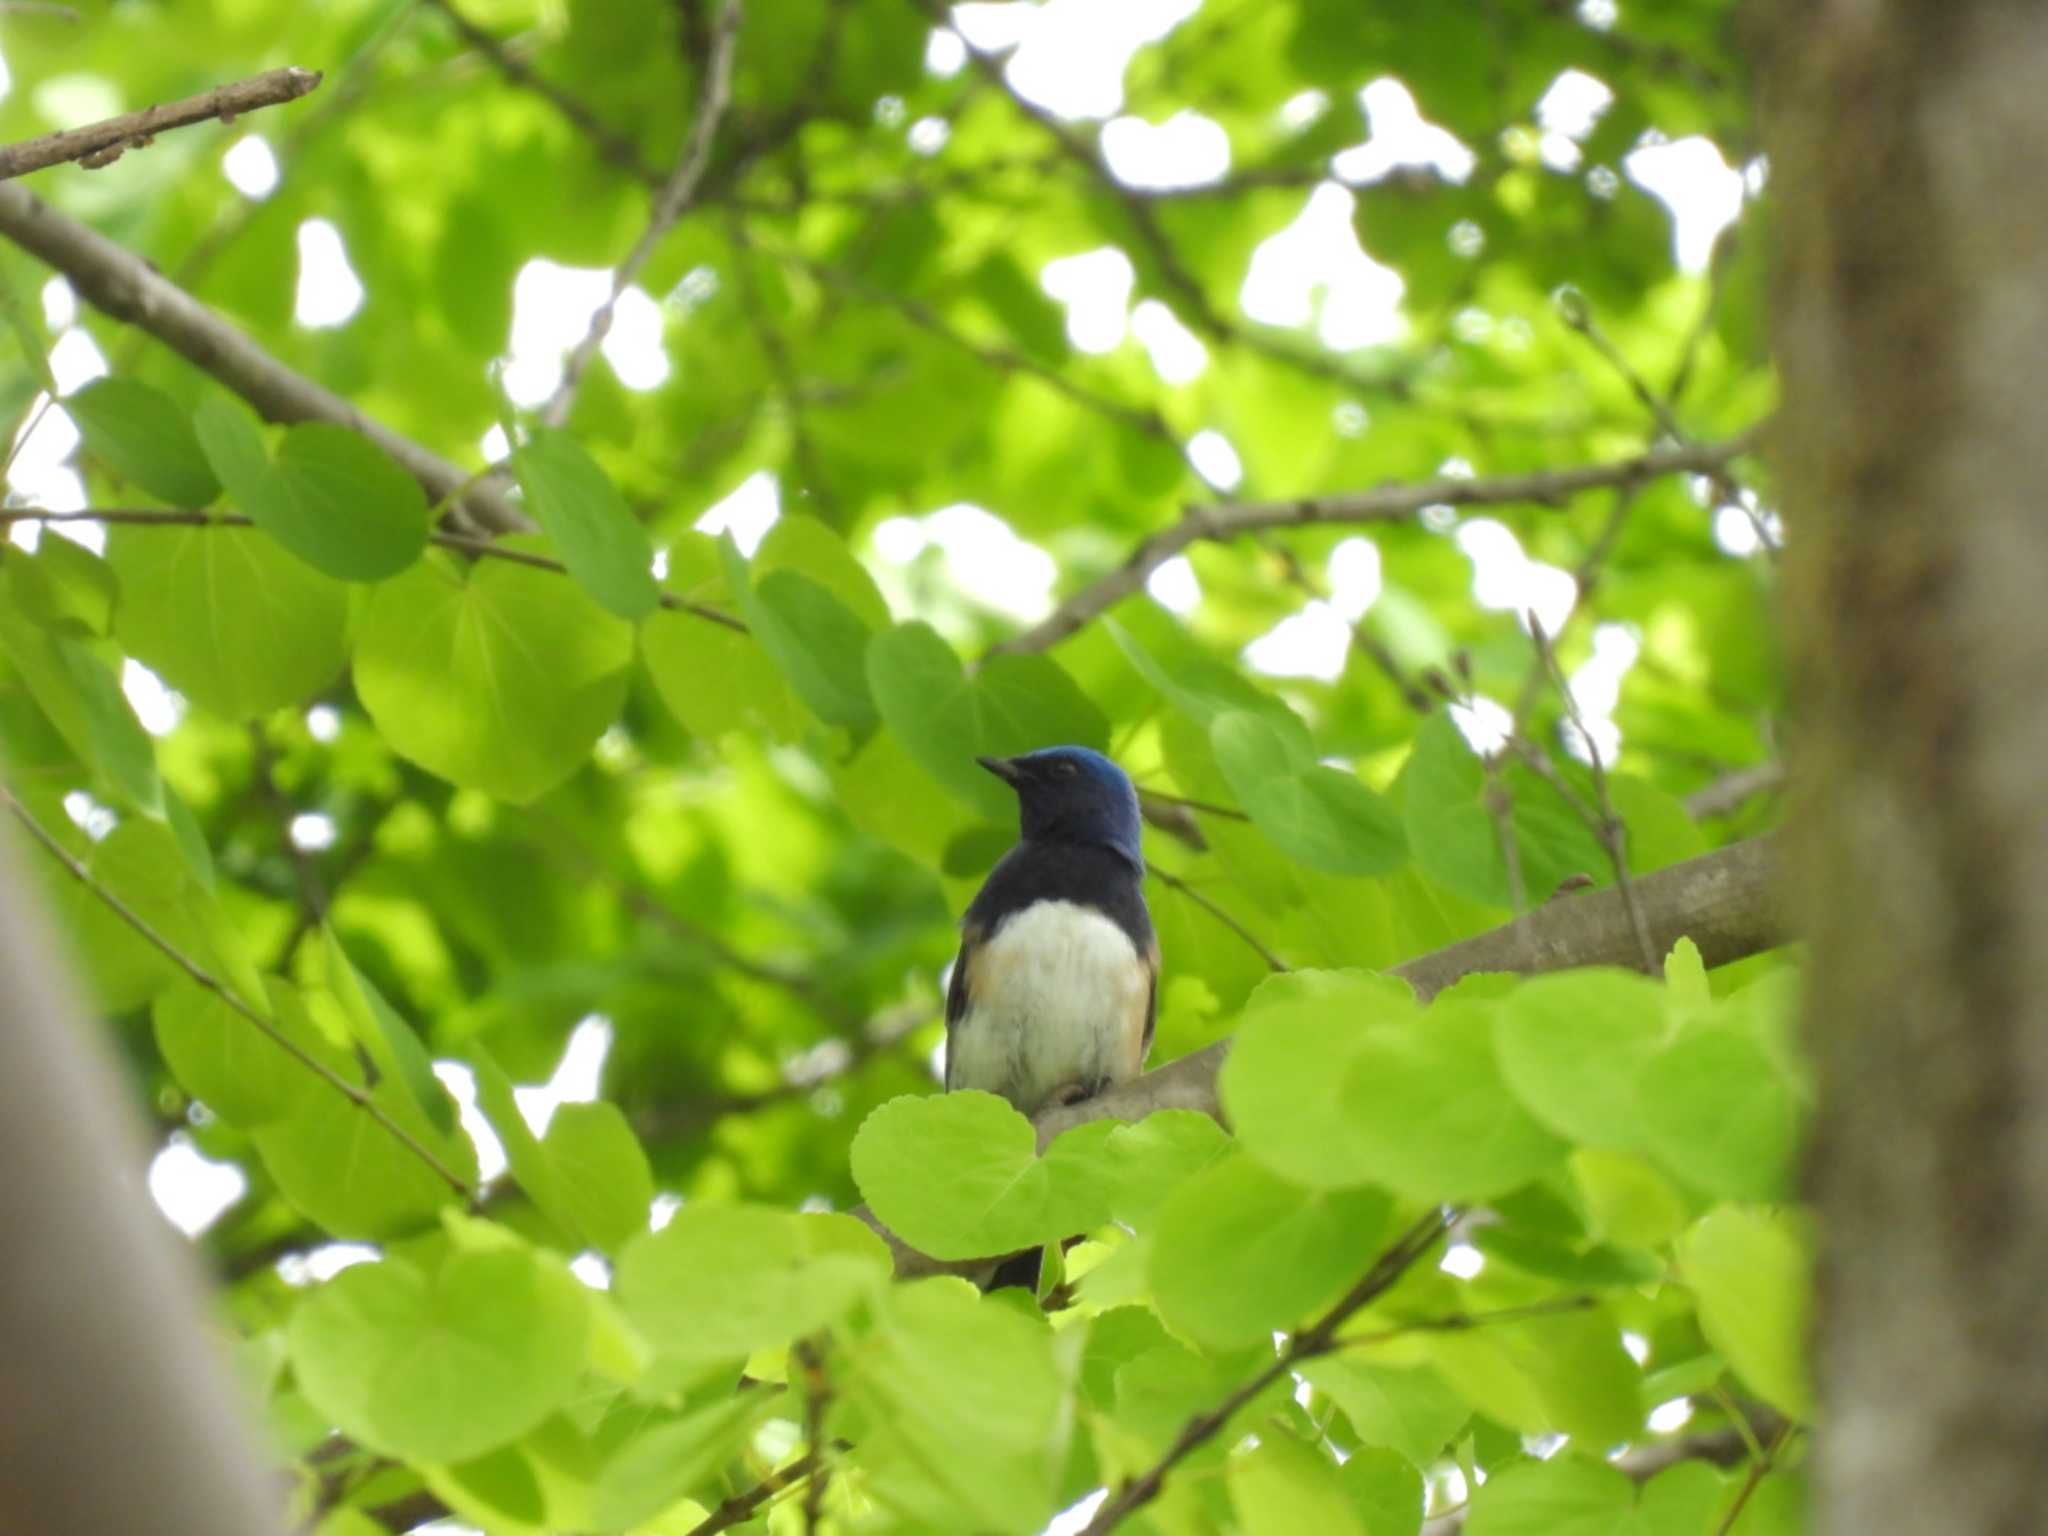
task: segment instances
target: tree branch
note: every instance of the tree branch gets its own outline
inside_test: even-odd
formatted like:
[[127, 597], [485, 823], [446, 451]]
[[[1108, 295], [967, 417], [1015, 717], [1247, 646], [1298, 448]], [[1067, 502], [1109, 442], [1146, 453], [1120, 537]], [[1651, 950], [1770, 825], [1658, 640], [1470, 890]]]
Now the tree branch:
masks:
[[1205, 504], [1188, 507], [1179, 521], [1143, 540], [1119, 566], [1073, 594], [1038, 625], [992, 647], [990, 653], [1043, 651], [1068, 637], [1115, 604], [1140, 589], [1153, 572], [1196, 542], [1222, 542], [1256, 531], [1314, 525], [1351, 525], [1405, 520], [1431, 505], [1484, 506], [1511, 503], [1557, 504], [1590, 489], [1627, 486], [1675, 473], [1709, 473], [1756, 446], [1758, 429], [1718, 443], [1675, 445], [1610, 462], [1482, 478], [1449, 478], [1392, 485], [1326, 497], [1267, 502]]
[[156, 134], [218, 118], [225, 125], [241, 114], [298, 99], [320, 86], [321, 72], [292, 67], [276, 69], [168, 104], [159, 105], [78, 128], [65, 130], [0, 148], [0, 181], [65, 162], [78, 161], [89, 170], [111, 164], [127, 149], [148, 147]]
[[81, 297], [107, 315], [142, 328], [253, 405], [267, 420], [284, 423], [315, 419], [338, 424], [367, 436], [417, 479], [436, 503], [462, 490], [461, 507], [474, 524], [497, 532], [525, 529], [531, 524], [500, 490], [486, 484], [470, 485], [470, 476], [428, 449], [376, 421], [319, 384], [282, 364], [244, 333], [157, 272], [147, 261], [55, 210], [18, 185], [0, 185], [0, 233], [64, 274]]
[[638, 276], [658, 245], [695, 199], [709, 161], [711, 143], [730, 100], [732, 68], [741, 15], [740, 0], [723, 0], [713, 31], [694, 118], [677, 165], [657, 195], [646, 229], [614, 272], [610, 295], [592, 316], [586, 333], [565, 361], [561, 381], [538, 415], [544, 424], [557, 428], [566, 422], [583, 375], [611, 327], [617, 301]]

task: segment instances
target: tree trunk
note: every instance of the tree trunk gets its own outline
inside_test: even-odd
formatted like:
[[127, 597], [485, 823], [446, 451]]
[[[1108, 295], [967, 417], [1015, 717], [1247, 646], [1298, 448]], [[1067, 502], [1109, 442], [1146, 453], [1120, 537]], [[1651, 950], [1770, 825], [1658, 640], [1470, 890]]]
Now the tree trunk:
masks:
[[1822, 1532], [2028, 1533], [2039, 1531], [2048, 1467], [2048, 1335], [2041, 1294], [2048, 1267], [2048, 681], [2048, 9], [2030, 0], [1781, 0], [1758, 13], [1778, 34], [1767, 103], [1776, 196], [1785, 226], [1778, 321], [1786, 400], [1777, 438], [1791, 543], [1786, 573], [1802, 720], [1797, 911], [1814, 943], [1809, 1012], [1823, 1101], [1813, 1167], [1823, 1235], [1818, 1356], [1825, 1422], [1817, 1457]]

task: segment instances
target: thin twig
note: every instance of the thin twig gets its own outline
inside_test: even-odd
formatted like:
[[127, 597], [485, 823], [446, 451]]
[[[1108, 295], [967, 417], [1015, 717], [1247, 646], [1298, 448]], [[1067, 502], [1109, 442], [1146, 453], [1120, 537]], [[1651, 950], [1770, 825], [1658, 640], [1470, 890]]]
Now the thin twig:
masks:
[[1342, 1336], [1332, 1346], [1346, 1349], [1377, 1346], [1422, 1333], [1442, 1333], [1463, 1332], [1494, 1325], [1524, 1321], [1590, 1309], [1597, 1305], [1596, 1298], [1588, 1294], [1573, 1294], [1544, 1301], [1475, 1312], [1457, 1312], [1408, 1321], [1378, 1331]]
[[1782, 1427], [1769, 1448], [1762, 1457], [1752, 1461], [1745, 1482], [1715, 1530], [1714, 1536], [1727, 1536], [1739, 1519], [1745, 1507], [1765, 1477], [1772, 1470], [1798, 1428], [1796, 1424], [1788, 1421]]
[[804, 424], [800, 381], [787, 344], [764, 303], [753, 270], [754, 247], [743, 219], [735, 215], [727, 219], [728, 235], [735, 249], [736, 290], [743, 308], [759, 342], [764, 358], [780, 392], [788, 418], [793, 454], [803, 485], [831, 523], [835, 504], [813, 444]]
[[1687, 796], [1683, 803], [1687, 814], [1695, 820], [1704, 820], [1729, 815], [1756, 796], [1774, 791], [1782, 785], [1784, 778], [1783, 766], [1775, 762], [1765, 762], [1731, 772]]
[[1600, 749], [1587, 725], [1542, 624], [1532, 610], [1526, 618], [1539, 653], [1557, 685], [1569, 719], [1587, 753], [1597, 805], [1597, 816], [1592, 828], [1608, 854], [1646, 972], [1656, 972], [1657, 957], [1627, 863], [1627, 828], [1615, 810]]
[[1349, 1318], [1392, 1288], [1436, 1243], [1458, 1214], [1450, 1208], [1439, 1207], [1410, 1229], [1374, 1263], [1357, 1285], [1312, 1326], [1295, 1334], [1273, 1361], [1214, 1407], [1189, 1419], [1162, 1457], [1143, 1473], [1127, 1481], [1099, 1507], [1081, 1536], [1101, 1536], [1156, 1497], [1173, 1467], [1220, 1432], [1236, 1412], [1304, 1361], [1329, 1352], [1338, 1345], [1337, 1332]]
[[300, 98], [318, 87], [323, 77], [319, 71], [292, 67], [275, 69], [183, 99], [78, 128], [61, 131], [0, 148], [0, 181], [65, 162], [78, 161], [85, 169], [97, 169], [116, 161], [126, 150], [147, 147], [159, 133], [215, 119], [229, 124], [239, 115]]
[[1147, 873], [1202, 907], [1243, 941], [1276, 973], [1286, 973], [1290, 967], [1226, 910], [1185, 880], [1147, 861], [1145, 866]]
[[806, 1442], [818, 1456], [814, 1469], [806, 1483], [802, 1504], [803, 1528], [807, 1536], [817, 1536], [821, 1525], [824, 1495], [830, 1478], [830, 1463], [823, 1454], [827, 1448], [822, 1428], [832, 1399], [832, 1385], [825, 1372], [822, 1345], [809, 1340], [801, 1340], [792, 1346], [791, 1358], [803, 1374], [806, 1395], [804, 1429]]
[[474, 1198], [476, 1192], [431, 1149], [389, 1116], [367, 1091], [352, 1083], [304, 1049], [225, 984], [195, 962], [131, 907], [99, 882], [4, 786], [0, 786], [0, 801], [43, 849], [147, 942], [162, 953], [190, 979], [249, 1022], [268, 1039], [371, 1118], [467, 1201]]
[[[0, 528], [19, 522], [47, 524], [94, 523], [129, 526], [255, 527], [254, 519], [242, 514], [166, 509], [94, 509], [62, 512], [35, 508], [0, 508]], [[436, 529], [427, 534], [429, 544], [476, 557], [514, 563], [567, 576], [567, 566], [556, 559], [489, 540]], [[659, 605], [668, 610], [688, 613], [742, 634], [749, 632], [745, 623], [738, 618], [663, 590], [659, 595]]]
[[1140, 788], [1140, 795], [1163, 801], [1205, 814], [1242, 822], [1249, 822], [1252, 818], [1244, 811], [1196, 798], [1150, 788]]
[[715, 1536], [751, 1519], [761, 1506], [811, 1473], [821, 1460], [821, 1448], [814, 1448], [802, 1457], [764, 1478], [751, 1489], [723, 1501], [701, 1521], [688, 1529], [684, 1536]]
[[1225, 542], [1250, 532], [1302, 526], [1345, 526], [1406, 520], [1430, 505], [1483, 506], [1519, 503], [1555, 506], [1587, 490], [1634, 485], [1669, 474], [1707, 472], [1754, 448], [1759, 433], [1753, 430], [1719, 443], [1672, 445], [1616, 461], [1484, 478], [1454, 477], [1381, 486], [1370, 490], [1282, 501], [1190, 505], [1178, 521], [1141, 541], [1119, 566], [1068, 597], [1041, 623], [991, 648], [992, 653], [1042, 651], [1067, 638], [1110, 607], [1140, 589], [1157, 568], [1198, 542]]
[[567, 419], [582, 377], [609, 331], [618, 300], [633, 283], [667, 233], [693, 203], [709, 160], [711, 145], [730, 98], [732, 68], [741, 15], [740, 0], [723, 0], [714, 28], [694, 119], [675, 168], [657, 195], [647, 225], [627, 256], [614, 271], [610, 295], [592, 316], [587, 331], [566, 358], [560, 383], [539, 413], [542, 423], [559, 428]]

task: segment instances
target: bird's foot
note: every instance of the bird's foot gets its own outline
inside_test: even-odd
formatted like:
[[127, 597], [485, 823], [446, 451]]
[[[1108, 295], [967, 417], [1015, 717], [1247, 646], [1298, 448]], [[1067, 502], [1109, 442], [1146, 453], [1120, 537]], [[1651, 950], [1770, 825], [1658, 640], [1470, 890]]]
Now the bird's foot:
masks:
[[1055, 1086], [1045, 1098], [1043, 1107], [1065, 1107], [1080, 1103], [1095, 1096], [1099, 1089], [1098, 1084], [1078, 1079], [1072, 1079]]

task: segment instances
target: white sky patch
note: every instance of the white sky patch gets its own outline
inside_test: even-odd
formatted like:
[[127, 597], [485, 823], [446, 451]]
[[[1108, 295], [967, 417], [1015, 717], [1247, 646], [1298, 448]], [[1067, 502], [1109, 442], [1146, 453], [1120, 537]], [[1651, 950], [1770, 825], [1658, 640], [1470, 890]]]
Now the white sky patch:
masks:
[[1348, 190], [1327, 181], [1314, 190], [1300, 216], [1255, 248], [1239, 299], [1248, 318], [1266, 324], [1298, 328], [1316, 320], [1319, 337], [1327, 347], [1344, 350], [1397, 340], [1406, 330], [1398, 308], [1404, 285], [1395, 271], [1372, 260], [1361, 247], [1351, 221], [1356, 200]]
[[1144, 44], [1163, 37], [1199, 7], [1199, 0], [1122, 0], [1107, 6], [1096, 0], [1048, 0], [1039, 6], [978, 4], [955, 7], [953, 22], [976, 47], [990, 52], [1017, 45], [1004, 70], [1010, 85], [1026, 98], [1063, 118], [1108, 118], [1123, 105], [1123, 77], [1133, 54]]
[[240, 139], [223, 154], [221, 169], [224, 176], [238, 191], [251, 200], [265, 199], [278, 185], [281, 174], [277, 160], [267, 140], [259, 134], [249, 134]]
[[1465, 522], [1456, 530], [1456, 541], [1474, 565], [1473, 597], [1484, 608], [1515, 613], [1517, 621], [1526, 625], [1526, 615], [1533, 611], [1546, 633], [1555, 636], [1567, 621], [1577, 598], [1577, 583], [1568, 571], [1528, 558], [1513, 532], [1494, 519], [1480, 518]]
[[1350, 626], [1330, 603], [1316, 599], [1246, 645], [1241, 653], [1244, 663], [1256, 672], [1276, 677], [1306, 677], [1333, 682], [1343, 671], [1352, 637]]
[[1765, 542], [1758, 518], [1742, 506], [1724, 503], [1713, 514], [1712, 535], [1718, 547], [1726, 553], [1739, 558], [1751, 558], [1762, 550]]
[[1535, 107], [1535, 119], [1540, 132], [1539, 151], [1544, 164], [1566, 173], [1576, 168], [1583, 157], [1579, 144], [1590, 132], [1615, 98], [1611, 89], [1595, 77], [1575, 68], [1560, 73]]
[[333, 705], [317, 704], [308, 709], [305, 715], [305, 723], [309, 734], [319, 743], [328, 744], [337, 739], [340, 732], [341, 722], [339, 711]]
[[1152, 598], [1173, 613], [1184, 616], [1191, 613], [1200, 605], [1202, 594], [1198, 578], [1187, 556], [1175, 556], [1158, 566], [1146, 580], [1146, 589]]
[[1039, 274], [1043, 290], [1066, 307], [1066, 331], [1071, 344], [1082, 352], [1099, 354], [1111, 351], [1123, 342], [1128, 326], [1128, 315], [1135, 274], [1127, 255], [1114, 247], [1103, 247], [1096, 250], [1047, 262]]
[[921, 521], [912, 517], [898, 515], [887, 518], [876, 525], [870, 534], [870, 543], [878, 557], [892, 564], [907, 564], [925, 549], [929, 542]]
[[185, 714], [186, 701], [169, 687], [150, 669], [131, 658], [124, 659], [120, 680], [123, 692], [144, 729], [153, 736], [163, 736], [174, 730]]
[[[1640, 641], [1629, 627], [1616, 623], [1604, 623], [1595, 628], [1592, 656], [1567, 680], [1571, 695], [1603, 765], [1612, 765], [1620, 754], [1621, 734], [1611, 717], [1618, 706], [1622, 682], [1640, 654]], [[1582, 760], [1587, 760], [1584, 745], [1571, 721], [1564, 724], [1565, 747]]]
[[1241, 484], [1243, 476], [1242, 462], [1234, 447], [1223, 434], [1213, 429], [1205, 429], [1191, 438], [1186, 447], [1187, 458], [1198, 474], [1212, 487], [1225, 492], [1233, 491]]
[[1331, 588], [1331, 605], [1346, 620], [1354, 623], [1366, 613], [1381, 593], [1383, 585], [1381, 557], [1375, 543], [1365, 537], [1355, 536], [1341, 541], [1331, 552], [1326, 564], [1326, 575]]
[[959, 34], [951, 29], [940, 28], [932, 30], [928, 37], [925, 58], [925, 66], [928, 72], [941, 78], [950, 78], [967, 63], [967, 51], [965, 43]]
[[1308, 89], [1288, 99], [1279, 110], [1278, 117], [1283, 127], [1297, 132], [1316, 122], [1330, 106], [1329, 97], [1318, 89]]
[[1494, 755], [1506, 746], [1513, 729], [1513, 717], [1510, 711], [1496, 701], [1482, 696], [1476, 696], [1468, 702], [1449, 705], [1448, 715], [1473, 751], [1483, 756]]
[[1195, 334], [1180, 322], [1169, 306], [1156, 299], [1144, 299], [1132, 310], [1129, 322], [1130, 330], [1144, 346], [1155, 372], [1164, 383], [1175, 386], [1188, 383], [1199, 377], [1207, 367], [1208, 355], [1206, 348]]
[[480, 1110], [473, 1069], [466, 1063], [454, 1060], [436, 1060], [432, 1066], [433, 1072], [455, 1099], [460, 1124], [477, 1150], [479, 1181], [487, 1183], [502, 1175], [508, 1165], [502, 1142]]
[[355, 1265], [377, 1261], [382, 1256], [375, 1247], [362, 1243], [338, 1242], [323, 1245], [303, 1255], [285, 1255], [276, 1266], [279, 1276], [289, 1285], [301, 1287], [326, 1281]]
[[1053, 589], [1058, 573], [1056, 562], [1042, 549], [1017, 535], [1004, 520], [973, 504], [958, 503], [936, 511], [923, 520], [926, 537], [943, 550], [948, 569], [958, 586], [978, 601], [1020, 622], [1033, 622], [1051, 611]]
[[77, 316], [77, 303], [75, 293], [68, 281], [61, 277], [52, 277], [41, 287], [40, 296], [46, 328], [52, 333], [61, 332], [74, 324]]
[[1231, 152], [1228, 137], [1220, 123], [1186, 108], [1156, 125], [1134, 115], [1118, 116], [1103, 125], [1099, 145], [1113, 175], [1127, 186], [1158, 189], [1202, 186], [1222, 180], [1230, 168]]
[[1652, 1432], [1662, 1434], [1674, 1433], [1685, 1426], [1694, 1416], [1694, 1407], [1689, 1399], [1677, 1398], [1659, 1405], [1647, 1415], [1646, 1425]]
[[1718, 235], [1739, 215], [1744, 197], [1743, 176], [1728, 165], [1718, 146], [1703, 136], [1696, 135], [1665, 144], [1652, 145], [1632, 151], [1622, 161], [1628, 178], [1666, 204], [1673, 218], [1674, 259], [1681, 270], [1694, 273], [1706, 269]]
[[[514, 281], [514, 308], [507, 360], [501, 376], [506, 395], [517, 405], [532, 407], [547, 400], [561, 381], [565, 355], [586, 335], [592, 318], [611, 293], [612, 274], [607, 269], [567, 267], [538, 257], [524, 264]], [[669, 377], [671, 366], [663, 342], [663, 315], [660, 305], [636, 285], [621, 293], [600, 351], [623, 386], [636, 392], [656, 388]]]
[[4, 56], [0, 56], [0, 99], [4, 99], [10, 92], [12, 83], [11, 73], [6, 65]]
[[118, 825], [118, 819], [110, 808], [103, 806], [83, 790], [74, 790], [65, 794], [61, 803], [68, 818], [93, 841], [100, 841]]
[[1485, 1269], [1485, 1256], [1476, 1248], [1468, 1244], [1458, 1243], [1448, 1248], [1439, 1263], [1439, 1269], [1458, 1278], [1471, 1280]]
[[231, 1164], [215, 1162], [204, 1157], [181, 1136], [174, 1136], [168, 1145], [154, 1157], [146, 1181], [152, 1197], [165, 1216], [189, 1238], [203, 1233], [248, 1190], [247, 1180], [241, 1169]]
[[337, 829], [332, 818], [322, 813], [308, 812], [293, 816], [288, 827], [288, 837], [294, 847], [305, 852], [320, 852], [332, 847], [336, 839]]
[[611, 1269], [604, 1256], [592, 1250], [585, 1250], [571, 1260], [568, 1267], [584, 1285], [594, 1290], [607, 1291], [611, 1288]]
[[906, 141], [912, 152], [926, 158], [938, 154], [950, 138], [950, 125], [945, 119], [934, 116], [926, 116], [912, 123], [906, 134]]
[[1369, 137], [1365, 143], [1340, 152], [1331, 159], [1331, 170], [1340, 180], [1356, 185], [1378, 181], [1398, 168], [1429, 168], [1452, 184], [1463, 184], [1477, 164], [1474, 152], [1448, 130], [1425, 119], [1407, 85], [1391, 76], [1374, 80], [1360, 91], [1359, 99], [1368, 121]]
[[602, 1065], [611, 1045], [612, 1033], [608, 1020], [594, 1014], [581, 1021], [572, 1032], [559, 1064], [547, 1084], [515, 1087], [514, 1096], [522, 1115], [535, 1135], [543, 1137], [556, 1107], [565, 1102], [590, 1102], [597, 1099]]
[[715, 536], [729, 532], [741, 554], [751, 557], [780, 514], [779, 482], [773, 473], [764, 469], [751, 474], [731, 493], [708, 509], [693, 525], [696, 530]]
[[1621, 1335], [1621, 1341], [1625, 1350], [1638, 1366], [1646, 1365], [1651, 1355], [1651, 1349], [1648, 1339], [1642, 1335], [1631, 1330], [1624, 1330]]
[[684, 1205], [682, 1197], [670, 1192], [656, 1193], [651, 1203], [649, 1215], [649, 1230], [659, 1231], [667, 1225]]
[[346, 323], [360, 308], [366, 292], [349, 262], [341, 233], [331, 221], [316, 218], [303, 221], [297, 231], [299, 268], [293, 315], [298, 324], [309, 329], [334, 328]]
[[94, 379], [108, 375], [110, 368], [105, 357], [90, 334], [82, 328], [73, 326], [57, 337], [51, 348], [49, 362], [60, 396], [67, 395]]
[[1107, 1496], [1107, 1488], [1101, 1488], [1087, 1495], [1056, 1515], [1040, 1536], [1076, 1536], [1086, 1528]]
[[493, 424], [483, 435], [479, 442], [479, 452], [485, 462], [496, 464], [509, 457], [513, 447], [503, 425]]

